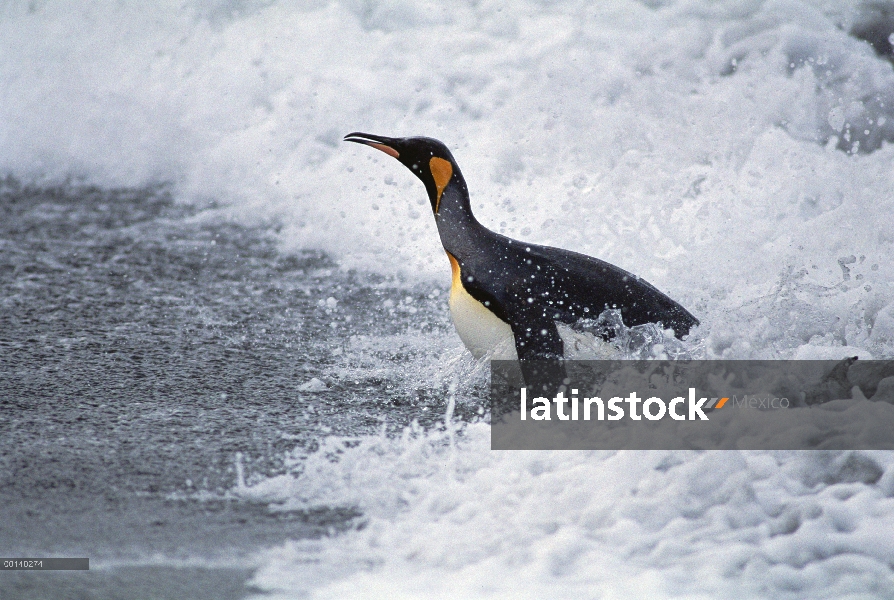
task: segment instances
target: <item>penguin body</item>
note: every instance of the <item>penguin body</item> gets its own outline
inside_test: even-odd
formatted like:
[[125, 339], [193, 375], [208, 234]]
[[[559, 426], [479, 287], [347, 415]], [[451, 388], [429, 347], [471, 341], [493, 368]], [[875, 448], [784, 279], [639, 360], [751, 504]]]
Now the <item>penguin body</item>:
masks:
[[398, 159], [422, 181], [428, 192], [442, 244], [448, 255], [452, 270], [452, 282], [449, 302], [452, 316], [460, 338], [477, 359], [506, 345], [520, 359], [561, 358], [564, 354], [564, 343], [557, 324], [574, 326], [583, 321], [596, 320], [605, 309], [618, 309], [626, 327], [655, 322], [671, 330], [680, 339], [699, 323], [688, 311], [647, 282], [607, 262], [571, 251], [521, 242], [493, 232], [478, 223], [472, 214], [466, 184], [451, 154], [444, 144], [431, 138], [390, 138], [361, 133], [351, 133], [344, 140], [372, 146]]

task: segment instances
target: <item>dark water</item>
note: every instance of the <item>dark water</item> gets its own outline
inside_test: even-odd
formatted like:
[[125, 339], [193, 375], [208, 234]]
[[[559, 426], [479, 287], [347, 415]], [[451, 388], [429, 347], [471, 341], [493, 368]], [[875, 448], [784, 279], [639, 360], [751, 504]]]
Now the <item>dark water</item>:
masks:
[[[8, 183], [0, 195], [0, 553], [7, 557], [86, 556], [92, 559], [90, 573], [0, 572], [0, 598], [242, 598], [253, 565], [239, 565], [238, 557], [284, 540], [329, 535], [363, 524], [362, 516], [350, 506], [321, 507], [307, 511], [283, 512], [227, 496], [236, 482], [235, 457], [241, 455], [247, 477], [281, 473], [285, 454], [297, 447], [312, 451], [321, 436], [373, 433], [385, 423], [397, 430], [415, 419], [426, 426], [443, 417], [443, 386], [437, 382], [410, 387], [397, 376], [407, 353], [399, 349], [374, 355], [387, 368], [370, 370], [369, 375], [327, 380], [328, 391], [305, 393], [297, 388], [341, 361], [351, 335], [394, 335], [425, 322], [422, 331], [443, 337], [450, 327], [443, 296], [433, 297], [431, 288], [341, 270], [319, 251], [286, 256], [277, 250], [274, 225], [246, 227], [228, 220], [214, 206], [202, 210], [173, 202], [166, 190], [27, 189]], [[197, 557], [225, 566], [176, 568], [171, 561]], [[387, 307], [412, 302], [414, 313], [396, 313]], [[458, 406], [459, 418], [471, 418], [478, 406]], [[165, 557], [160, 567], [146, 564], [152, 555]]]

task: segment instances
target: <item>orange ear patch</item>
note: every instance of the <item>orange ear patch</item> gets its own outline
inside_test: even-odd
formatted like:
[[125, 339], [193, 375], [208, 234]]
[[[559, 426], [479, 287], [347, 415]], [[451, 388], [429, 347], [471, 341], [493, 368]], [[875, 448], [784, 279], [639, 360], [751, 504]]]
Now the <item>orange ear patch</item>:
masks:
[[452, 176], [452, 166], [450, 162], [444, 159], [436, 157], [432, 157], [429, 164], [430, 169], [436, 186], [437, 194], [435, 208], [437, 214], [442, 193], [445, 188], [448, 184]]

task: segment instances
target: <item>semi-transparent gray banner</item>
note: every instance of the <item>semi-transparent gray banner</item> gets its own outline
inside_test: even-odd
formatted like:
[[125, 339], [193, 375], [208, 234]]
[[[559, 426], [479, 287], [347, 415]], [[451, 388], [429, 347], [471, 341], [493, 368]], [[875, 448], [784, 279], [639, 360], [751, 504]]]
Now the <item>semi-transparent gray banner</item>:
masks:
[[840, 361], [554, 361], [533, 362], [493, 361], [491, 385], [492, 449], [764, 449], [787, 450], [824, 449], [894, 449], [894, 361], [864, 361], [851, 358]]

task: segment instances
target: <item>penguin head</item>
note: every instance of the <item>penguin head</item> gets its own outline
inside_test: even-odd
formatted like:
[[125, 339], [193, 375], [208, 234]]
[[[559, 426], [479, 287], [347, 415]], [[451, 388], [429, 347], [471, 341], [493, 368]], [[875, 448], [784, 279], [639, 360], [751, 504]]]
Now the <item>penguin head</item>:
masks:
[[424, 137], [392, 138], [364, 133], [357, 132], [346, 135], [344, 140], [371, 146], [397, 159], [419, 178], [426, 187], [434, 214], [437, 215], [442, 194], [455, 175], [459, 178], [459, 171], [450, 152], [444, 144], [436, 139]]

